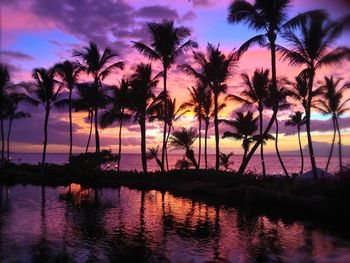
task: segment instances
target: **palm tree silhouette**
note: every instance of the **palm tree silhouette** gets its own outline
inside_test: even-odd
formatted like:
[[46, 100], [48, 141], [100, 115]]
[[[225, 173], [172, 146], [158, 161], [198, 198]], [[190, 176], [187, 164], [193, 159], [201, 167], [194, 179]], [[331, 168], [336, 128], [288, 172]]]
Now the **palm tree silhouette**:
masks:
[[27, 112], [21, 111], [19, 109], [19, 105], [25, 101], [25, 99], [23, 95], [19, 93], [12, 93], [7, 96], [7, 98], [5, 108], [5, 115], [9, 122], [7, 136], [7, 160], [10, 161], [10, 136], [11, 134], [13, 121], [16, 120], [26, 118], [30, 118], [31, 114]]
[[328, 170], [329, 164], [332, 156], [335, 139], [336, 131], [338, 132], [339, 144], [339, 166], [341, 172], [342, 170], [342, 161], [341, 138], [341, 134], [338, 119], [341, 115], [350, 110], [350, 107], [346, 107], [350, 100], [349, 98], [342, 102], [343, 94], [344, 96], [344, 91], [350, 87], [349, 84], [347, 84], [338, 89], [337, 88], [341, 80], [341, 79], [334, 80], [332, 75], [331, 77], [324, 77], [325, 85], [320, 87], [324, 92], [321, 98], [315, 101], [314, 107], [318, 110], [323, 114], [332, 116], [333, 130], [334, 128], [332, 143], [327, 163], [326, 167], [326, 171]]
[[46, 151], [48, 139], [48, 124], [50, 112], [52, 107], [60, 102], [59, 95], [63, 86], [55, 78], [55, 72], [54, 68], [47, 69], [41, 68], [34, 68], [32, 75], [34, 81], [31, 86], [27, 87], [28, 93], [26, 96], [26, 100], [30, 103], [35, 106], [41, 105], [45, 110], [44, 133], [43, 149], [41, 167], [41, 172], [43, 175], [45, 165], [46, 155]]
[[[184, 103], [177, 107], [176, 102], [176, 98], [172, 99], [168, 96], [164, 101], [164, 93], [162, 91], [154, 100], [150, 106], [151, 117], [149, 117], [149, 121], [159, 120], [167, 123], [166, 128], [167, 126], [167, 131], [165, 149], [165, 158], [167, 170], [169, 170], [168, 159], [168, 151], [167, 147], [170, 134], [173, 129], [173, 123], [180, 119], [184, 115], [190, 111], [185, 110], [187, 104]], [[164, 111], [165, 107], [164, 102], [167, 101], [166, 106], [168, 110]]]
[[1, 166], [3, 166], [5, 157], [5, 142], [4, 125], [5, 111], [4, 113], [6, 103], [7, 95], [7, 91], [10, 85], [10, 77], [8, 69], [6, 65], [1, 63], [0, 64], [0, 119], [1, 139], [2, 144], [1, 151]]
[[[208, 131], [208, 130], [211, 118], [212, 119], [214, 111], [213, 106], [214, 106], [213, 103], [212, 95], [209, 89], [205, 91], [205, 94], [204, 99], [202, 103], [202, 117], [204, 121], [205, 125], [204, 142], [204, 151], [205, 165], [205, 169], [208, 169], [207, 149]], [[221, 104], [221, 107], [219, 104], [219, 110], [225, 106], [225, 104]]]
[[73, 138], [72, 112], [72, 93], [77, 84], [79, 75], [81, 73], [82, 69], [82, 68], [78, 63], [67, 60], [66, 61], [59, 63], [57, 63], [54, 67], [56, 73], [61, 79], [65, 84], [69, 92], [68, 99], [67, 104], [68, 102], [69, 112], [69, 131], [70, 137], [69, 156], [69, 160], [72, 156]]
[[308, 16], [308, 12], [298, 15], [287, 22], [287, 10], [290, 5], [291, 0], [272, 0], [268, 1], [262, 0], [255, 0], [254, 5], [244, 0], [236, 0], [229, 6], [228, 22], [233, 24], [243, 22], [247, 24], [251, 28], [256, 31], [263, 31], [263, 33], [255, 36], [245, 42], [238, 51], [239, 57], [252, 46], [257, 45], [269, 48], [271, 53], [271, 62], [272, 84], [276, 88], [277, 83], [276, 54], [276, 43], [277, 35], [283, 30], [287, 28], [293, 28], [297, 24], [303, 22]]
[[[88, 47], [84, 47], [84, 50], [80, 52], [78, 51], [72, 55], [79, 57], [83, 60], [84, 64], [82, 67], [87, 74], [91, 74], [93, 77], [93, 85], [95, 85], [97, 89], [102, 88], [102, 81], [115, 69], [124, 69], [124, 63], [120, 61], [111, 63], [117, 56], [117, 54], [112, 52], [109, 48], [105, 48], [102, 54], [94, 42], [90, 42]], [[95, 128], [95, 136], [96, 152], [100, 152], [100, 142], [98, 128], [98, 112], [99, 108], [94, 108]]]
[[234, 163], [233, 161], [230, 161], [230, 159], [234, 154], [235, 153], [231, 152], [227, 154], [221, 152], [220, 155], [220, 165], [224, 167], [225, 171], [229, 170], [231, 165], [235, 164]]
[[155, 159], [157, 164], [161, 170], [162, 166], [162, 165], [161, 161], [158, 156], [159, 156], [159, 144], [158, 146], [154, 148], [154, 147], [149, 148], [147, 153], [146, 155], [146, 159], [149, 160]]
[[171, 134], [170, 139], [170, 145], [176, 149], [183, 149], [187, 152], [185, 152], [185, 156], [190, 160], [193, 166], [197, 169], [198, 169], [198, 163], [196, 160], [192, 146], [198, 137], [197, 131], [191, 127], [192, 128], [185, 129], [187, 128], [182, 128], [181, 130], [175, 131]]
[[[242, 77], [245, 87], [245, 89], [241, 92], [240, 96], [234, 95], [228, 95], [226, 99], [237, 101], [241, 103], [246, 106], [255, 105], [259, 113], [259, 135], [262, 136], [263, 132], [263, 112], [265, 105], [265, 101], [268, 94], [269, 89], [269, 85], [271, 85], [269, 78], [269, 70], [260, 69], [256, 69], [251, 79], [248, 74], [244, 73]], [[260, 151], [262, 168], [263, 176], [266, 177], [266, 170], [265, 166], [263, 148], [263, 144], [260, 144]]]
[[130, 108], [134, 113], [134, 120], [138, 122], [140, 126], [141, 134], [141, 155], [142, 165], [144, 173], [147, 173], [147, 167], [146, 144], [146, 120], [150, 114], [150, 106], [152, 101], [155, 97], [153, 90], [157, 85], [158, 83], [159, 74], [154, 77], [152, 75], [152, 68], [151, 64], [144, 64], [142, 63], [137, 65], [135, 72], [131, 77], [131, 81], [130, 84], [131, 88], [130, 92], [131, 104]]
[[120, 83], [119, 87], [111, 87], [113, 94], [112, 96], [108, 97], [108, 102], [112, 105], [111, 109], [104, 111], [101, 117], [101, 128], [105, 128], [111, 125], [116, 122], [119, 122], [119, 131], [118, 140], [119, 138], [118, 147], [118, 157], [117, 170], [119, 173], [120, 167], [121, 154], [122, 142], [122, 130], [123, 122], [127, 121], [131, 118], [131, 114], [127, 110], [130, 105], [130, 95], [129, 80], [122, 79]]
[[[198, 47], [197, 43], [191, 40], [186, 40], [190, 35], [190, 30], [184, 26], [176, 27], [174, 25], [174, 21], [169, 20], [165, 20], [160, 23], [149, 23], [147, 24], [151, 39], [151, 44], [149, 46], [141, 42], [132, 42], [134, 47], [141, 53], [152, 60], [158, 60], [161, 62], [163, 69], [163, 93], [168, 94], [167, 85], [167, 72], [175, 62], [177, 58], [187, 50]], [[166, 147], [166, 140], [167, 132], [166, 123], [164, 121], [162, 154], [162, 171], [164, 171], [164, 162]], [[165, 109], [167, 109], [167, 105], [166, 96], [164, 102]]]
[[194, 52], [194, 59], [200, 67], [199, 71], [196, 71], [191, 65], [187, 64], [182, 65], [181, 67], [186, 73], [191, 75], [195, 77], [202, 82], [208, 85], [213, 93], [214, 99], [214, 110], [213, 114], [214, 118], [215, 134], [215, 139], [216, 161], [215, 167], [218, 171], [220, 162], [219, 137], [219, 121], [218, 117], [219, 107], [219, 97], [221, 93], [226, 93], [227, 88], [226, 81], [230, 74], [232, 68], [237, 62], [237, 53], [233, 51], [226, 55], [219, 50], [219, 45], [216, 47], [209, 43], [207, 47], [207, 54], [200, 52]]
[[256, 134], [255, 134], [258, 129], [257, 122], [259, 117], [254, 117], [252, 112], [248, 111], [246, 114], [239, 112], [236, 113], [236, 118], [233, 120], [220, 120], [231, 127], [234, 131], [225, 131], [222, 138], [231, 138], [235, 140], [242, 140], [242, 147], [244, 151], [242, 162], [245, 161], [251, 144], [256, 140]]
[[197, 87], [188, 88], [190, 94], [190, 98], [188, 102], [184, 104], [186, 107], [192, 109], [193, 114], [194, 112], [194, 118], [195, 116], [198, 120], [198, 124], [199, 124], [198, 130], [199, 138], [198, 137], [199, 142], [198, 159], [198, 168], [200, 168], [201, 158], [201, 134], [202, 130], [203, 108], [203, 104], [206, 99], [206, 96], [210, 96], [210, 92], [208, 95], [207, 87], [208, 88], [204, 83], [198, 82], [196, 86]]
[[89, 148], [92, 131], [94, 117], [95, 109], [99, 109], [105, 107], [107, 103], [106, 88], [99, 88], [92, 83], [81, 83], [77, 85], [77, 89], [78, 99], [73, 100], [73, 105], [76, 112], [84, 111], [88, 111], [88, 120], [90, 120], [90, 124], [89, 135], [86, 147], [85, 153], [87, 153]]
[[314, 78], [317, 70], [325, 66], [336, 65], [350, 57], [350, 49], [346, 47], [341, 47], [331, 48], [331, 47], [345, 28], [343, 23], [331, 21], [327, 13], [320, 10], [309, 12], [307, 19], [301, 23], [296, 24], [294, 30], [288, 29], [283, 33], [283, 37], [291, 44], [289, 49], [278, 45], [278, 49], [281, 53], [284, 60], [289, 60], [289, 63], [294, 66], [305, 66], [304, 74], [308, 75], [308, 95], [306, 109], [306, 126], [309, 150], [314, 179], [318, 178], [316, 168], [316, 164], [311, 135], [311, 112]]
[[303, 174], [304, 166], [304, 160], [303, 151], [302, 147], [300, 134], [301, 130], [301, 126], [305, 124], [305, 117], [303, 117], [303, 112], [298, 111], [290, 115], [290, 119], [285, 122], [285, 126], [290, 126], [297, 127], [298, 140], [300, 153], [301, 161], [301, 168], [299, 173], [302, 174]]
[[278, 111], [287, 109], [290, 107], [290, 103], [287, 102], [287, 98], [290, 94], [290, 90], [286, 88], [281, 85], [286, 84], [282, 82], [288, 82], [284, 80], [282, 81], [281, 79], [277, 85], [277, 89], [275, 89], [272, 85], [269, 89], [269, 93], [265, 101], [266, 107], [271, 108], [274, 113], [276, 113], [275, 118], [274, 117], [276, 131], [275, 132], [275, 148], [279, 161], [286, 176], [289, 176], [288, 172], [285, 166], [280, 153], [278, 145], [279, 125], [277, 115]]

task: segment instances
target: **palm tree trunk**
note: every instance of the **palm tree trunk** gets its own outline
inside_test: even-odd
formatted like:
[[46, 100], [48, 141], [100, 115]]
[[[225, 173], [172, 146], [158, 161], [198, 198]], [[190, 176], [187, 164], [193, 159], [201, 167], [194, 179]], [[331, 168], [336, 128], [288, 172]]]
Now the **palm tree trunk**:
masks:
[[73, 140], [73, 136], [72, 121], [72, 90], [70, 87], [69, 92], [69, 124], [70, 138], [70, 142], [69, 155], [69, 159], [71, 159], [72, 155]]
[[[163, 117], [167, 117], [167, 79], [167, 69], [165, 65], [163, 65], [164, 73], [163, 80], [164, 90], [163, 88], [164, 96], [164, 112], [165, 116]], [[162, 167], [161, 171], [164, 172], [164, 167], [165, 162], [164, 162], [166, 147], [166, 140], [167, 126], [167, 122], [165, 121], [164, 120], [163, 137], [162, 156]]]
[[42, 157], [41, 168], [42, 175], [44, 172], [44, 170], [46, 158], [46, 152], [48, 137], [48, 122], [50, 110], [49, 106], [48, 108], [46, 108], [45, 114], [44, 131], [44, 141]]
[[205, 168], [207, 171], [208, 167], [207, 152], [207, 139], [208, 131], [209, 123], [206, 122], [205, 133], [205, 139], [204, 144], [205, 142], [204, 149], [205, 164]]
[[[139, 124], [140, 124], [141, 136], [141, 156], [143, 171], [145, 173], [147, 173], [147, 167], [146, 150], [146, 132], [145, 117], [142, 117]], [[164, 163], [162, 163], [163, 169], [164, 167]]]
[[95, 111], [95, 117], [94, 115], [95, 121], [95, 148], [96, 146], [95, 152], [98, 153], [100, 152], [100, 142], [98, 128], [98, 109], [96, 106]]
[[201, 124], [202, 122], [200, 114], [199, 113], [199, 118], [198, 116], [199, 122], [199, 144], [198, 148], [199, 146], [198, 161], [198, 169], [200, 168], [201, 154]]
[[342, 149], [341, 134], [339, 125], [337, 116], [335, 119], [335, 120], [338, 133], [339, 141], [339, 163], [340, 171], [343, 171], [342, 160]]
[[172, 127], [172, 125], [169, 125], [168, 130], [167, 136], [166, 139], [166, 145], [165, 143], [166, 147], [166, 151], [165, 152], [166, 156], [166, 160], [167, 170], [169, 171], [168, 155], [168, 147], [167, 149], [168, 142]]
[[4, 127], [4, 121], [2, 116], [0, 120], [1, 132], [1, 139], [2, 143], [1, 156], [1, 166], [3, 166], [4, 162], [4, 158], [5, 146], [5, 142]]
[[335, 143], [336, 131], [335, 116], [332, 116], [333, 128], [333, 135], [331, 147], [329, 155], [326, 166], [325, 170], [328, 171], [329, 166], [333, 152], [334, 144]]
[[93, 121], [93, 112], [92, 110], [89, 114], [90, 118], [90, 128], [89, 135], [88, 139], [85, 153], [89, 152], [88, 151], [91, 138], [92, 133]]
[[218, 170], [219, 170], [220, 161], [219, 157], [220, 153], [219, 146], [219, 135], [218, 118], [218, 94], [216, 93], [214, 93], [214, 117], [215, 135], [215, 148], [216, 158], [215, 169]]
[[243, 175], [246, 168], [251, 158], [254, 154], [257, 149], [263, 141], [263, 140], [269, 132], [274, 122], [277, 115], [277, 111], [274, 111], [272, 116], [264, 132], [262, 137], [257, 141], [249, 152], [247, 156], [243, 162], [242, 163], [238, 171], [238, 174]]
[[[118, 140], [119, 138], [118, 147], [118, 157], [117, 168], [117, 172], [121, 171], [120, 170], [120, 164], [121, 156], [122, 140], [122, 129], [123, 121], [121, 118], [119, 126], [119, 136]], [[122, 115], [124, 113], [123, 109], [122, 111]]]
[[7, 137], [7, 159], [9, 163], [10, 161], [10, 136], [12, 127], [13, 119], [14, 118], [10, 117], [9, 122], [8, 132]]
[[307, 104], [306, 117], [306, 126], [308, 143], [310, 159], [312, 167], [313, 175], [313, 177], [315, 180], [319, 178], [318, 177], [316, 167], [317, 169], [314, 153], [312, 140], [311, 133], [311, 111], [312, 95], [313, 83], [315, 71], [311, 68], [311, 73], [309, 81], [308, 93], [309, 95]]
[[[260, 148], [261, 161], [262, 167], [263, 176], [265, 179], [266, 175], [266, 171], [264, 159], [263, 146], [265, 144], [261, 143]], [[259, 111], [259, 123], [260, 121], [259, 130], [259, 134], [262, 139], [263, 129], [263, 114], [261, 108]]]
[[300, 126], [298, 126], [298, 137], [299, 147], [301, 159], [301, 167], [300, 174], [303, 174], [304, 164], [304, 159], [302, 146], [301, 142], [300, 133]]
[[278, 158], [281, 165], [286, 176], [289, 177], [288, 171], [287, 170], [285, 166], [279, 151], [278, 145], [278, 141], [279, 129], [278, 120], [276, 116], [275, 120], [276, 130], [275, 147]]

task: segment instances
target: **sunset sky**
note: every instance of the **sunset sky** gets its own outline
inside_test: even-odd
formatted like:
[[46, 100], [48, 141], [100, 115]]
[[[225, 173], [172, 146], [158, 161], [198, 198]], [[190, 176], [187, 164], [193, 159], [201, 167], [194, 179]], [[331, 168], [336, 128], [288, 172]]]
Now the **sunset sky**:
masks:
[[[149, 61], [131, 47], [130, 41], [148, 41], [146, 22], [158, 22], [164, 19], [174, 19], [177, 25], [188, 26], [193, 34], [191, 38], [199, 42], [199, 49], [204, 50], [208, 42], [217, 45], [226, 52], [238, 47], [256, 33], [243, 24], [231, 25], [226, 22], [230, 0], [179, 0], [175, 1], [165, 0], [148, 1], [144, 0], [106, 0], [102, 1], [82, 0], [3, 0], [1, 8], [1, 46], [0, 61], [8, 64], [13, 82], [31, 81], [31, 70], [35, 67], [49, 67], [60, 61], [72, 58], [72, 52], [86, 46], [91, 40], [96, 42], [100, 48], [109, 47], [120, 55], [118, 59], [124, 61], [126, 65], [125, 71], [117, 71], [106, 80], [106, 84], [117, 84], [121, 77], [130, 75], [136, 63]], [[42, 147], [44, 113], [41, 108], [31, 108], [32, 118], [14, 122], [12, 142], [13, 152], [40, 152]], [[244, 72], [251, 73], [257, 68], [270, 68], [270, 58], [268, 50], [256, 47], [246, 52], [239, 62], [228, 82], [230, 93], [239, 93], [242, 88], [240, 74]], [[67, 110], [55, 110], [50, 115], [49, 126], [49, 141], [48, 152], [68, 152], [69, 139]], [[290, 8], [290, 17], [307, 10], [324, 8], [328, 11], [334, 20], [350, 12], [350, 3], [344, 0], [323, 1], [315, 0], [295, 0]], [[314, 112], [312, 125], [316, 154], [327, 154], [332, 135], [332, 126], [327, 117]], [[195, 81], [178, 70], [175, 64], [169, 72], [169, 89], [172, 97], [176, 97], [178, 105], [188, 98], [187, 88], [193, 86]], [[86, 144], [88, 133], [87, 113], [74, 113], [74, 152], [82, 152]], [[294, 128], [285, 128], [283, 123], [290, 113], [280, 112], [281, 132], [280, 147], [283, 152], [293, 152], [298, 149], [297, 140]], [[139, 152], [139, 125], [131, 122], [124, 128], [123, 145], [123, 152]], [[317, 82], [321, 81], [325, 75], [344, 78], [343, 83], [350, 81], [350, 61], [339, 67], [322, 69], [316, 76]], [[148, 124], [147, 137], [147, 147], [155, 146], [161, 143], [161, 125], [156, 122]], [[101, 130], [102, 148], [116, 150], [117, 128]], [[350, 114], [345, 114], [340, 122], [343, 133], [344, 154], [350, 157]], [[277, 74], [293, 80], [301, 69], [291, 67], [285, 62], [278, 62]], [[233, 151], [237, 154], [241, 153], [240, 143], [225, 139], [220, 142], [221, 151], [226, 152]], [[190, 113], [175, 124], [176, 128], [186, 126], [197, 125]], [[234, 110], [241, 106], [231, 103], [221, 114], [222, 118], [231, 117]], [[350, 31], [337, 41], [339, 45], [350, 45]], [[191, 52], [178, 59], [177, 64], [193, 62]], [[210, 129], [209, 152], [214, 152], [213, 125]], [[273, 143], [269, 143], [266, 148], [266, 152], [274, 152]], [[155, 74], [161, 70], [160, 65], [154, 62]], [[304, 132], [302, 136], [304, 146], [306, 147], [306, 137]], [[282, 39], [277, 39], [278, 44], [285, 45]], [[221, 133], [227, 128], [222, 126]], [[162, 89], [161, 81], [158, 88]]]

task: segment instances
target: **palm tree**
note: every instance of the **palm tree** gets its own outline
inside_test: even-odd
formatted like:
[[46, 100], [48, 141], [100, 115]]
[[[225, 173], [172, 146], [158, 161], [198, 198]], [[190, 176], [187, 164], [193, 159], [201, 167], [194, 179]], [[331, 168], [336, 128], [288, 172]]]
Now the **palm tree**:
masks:
[[141, 157], [144, 174], [147, 172], [146, 142], [146, 120], [150, 114], [150, 106], [152, 101], [155, 97], [153, 90], [157, 85], [158, 81], [159, 75], [152, 77], [152, 68], [151, 64], [144, 64], [142, 63], [137, 65], [135, 73], [131, 75], [131, 80], [130, 84], [131, 88], [130, 92], [131, 104], [130, 108], [134, 113], [134, 120], [138, 122], [140, 126], [141, 134]]
[[276, 54], [276, 40], [279, 33], [283, 30], [293, 28], [297, 25], [304, 22], [309, 17], [309, 12], [302, 13], [287, 21], [287, 10], [292, 0], [272, 0], [268, 1], [264, 0], [255, 0], [254, 5], [245, 0], [235, 0], [229, 7], [229, 13], [227, 18], [228, 22], [233, 24], [242, 22], [247, 24], [252, 29], [256, 31], [263, 31], [263, 33], [255, 36], [245, 42], [238, 51], [239, 56], [240, 56], [255, 44], [264, 47], [269, 47], [271, 54], [271, 62], [272, 84], [276, 89], [277, 83]]
[[131, 118], [131, 114], [126, 111], [130, 105], [130, 97], [129, 80], [122, 79], [120, 83], [119, 87], [111, 87], [113, 95], [107, 99], [112, 106], [111, 109], [104, 111], [101, 117], [101, 128], [105, 128], [112, 125], [114, 122], [119, 122], [119, 129], [118, 156], [117, 171], [121, 170], [120, 169], [121, 152], [122, 142], [122, 131], [123, 121], [127, 121]]
[[199, 81], [196, 87], [188, 88], [190, 95], [190, 100], [186, 103], [185, 104], [186, 107], [192, 109], [192, 112], [194, 112], [194, 118], [195, 116], [198, 120], [199, 128], [198, 126], [199, 139], [198, 137], [199, 142], [198, 159], [198, 166], [200, 169], [201, 155], [201, 134], [202, 130], [203, 108], [203, 104], [206, 99], [206, 96], [211, 95], [206, 91], [208, 87], [204, 84], [200, 82]]
[[275, 134], [275, 149], [280, 163], [284, 172], [287, 177], [289, 176], [288, 172], [285, 166], [280, 153], [278, 145], [279, 125], [277, 115], [277, 111], [282, 110], [289, 109], [290, 105], [287, 101], [287, 97], [290, 95], [289, 90], [281, 86], [283, 82], [279, 83], [276, 90], [272, 85], [270, 89], [269, 88], [269, 93], [265, 101], [266, 107], [271, 108], [274, 113], [276, 113], [276, 117], [274, 118], [275, 122], [276, 133]]
[[1, 139], [2, 143], [1, 152], [1, 166], [3, 165], [5, 157], [5, 143], [4, 124], [4, 107], [6, 103], [7, 91], [10, 81], [10, 77], [9, 72], [7, 66], [1, 63], [0, 64], [0, 119]]
[[7, 139], [7, 160], [10, 161], [10, 138], [12, 127], [13, 121], [16, 120], [26, 118], [30, 118], [31, 114], [27, 112], [21, 111], [18, 109], [21, 102], [22, 103], [25, 99], [21, 94], [17, 93], [10, 93], [7, 98], [7, 102], [5, 106], [5, 115], [9, 122], [8, 128]]
[[[80, 52], [74, 52], [74, 56], [81, 57], [84, 63], [82, 67], [87, 74], [91, 74], [93, 78], [93, 84], [98, 89], [102, 88], [102, 81], [115, 69], [124, 69], [124, 63], [120, 61], [111, 63], [117, 56], [117, 54], [112, 52], [109, 48], [105, 48], [102, 54], [94, 42], [90, 42], [88, 47], [84, 47], [84, 50]], [[100, 152], [100, 142], [98, 128], [98, 112], [99, 108], [94, 108], [95, 128], [95, 136], [96, 152]]]
[[203, 118], [205, 124], [204, 143], [204, 151], [205, 165], [205, 169], [208, 169], [207, 148], [208, 132], [208, 130], [211, 118], [212, 120], [214, 110], [213, 109], [213, 102], [212, 95], [210, 91], [211, 90], [206, 90], [204, 99], [202, 103], [202, 120]]
[[218, 118], [219, 106], [219, 97], [221, 93], [226, 93], [227, 87], [226, 83], [225, 83], [231, 72], [232, 67], [237, 64], [237, 53], [233, 51], [226, 55], [219, 50], [219, 44], [216, 48], [212, 44], [208, 44], [207, 49], [207, 54], [200, 52], [194, 52], [194, 58], [196, 62], [200, 67], [199, 71], [196, 71], [191, 65], [187, 64], [182, 65], [181, 68], [187, 73], [195, 77], [200, 81], [208, 85], [212, 92], [214, 97], [214, 111], [215, 141], [216, 159], [216, 163], [215, 167], [218, 171], [220, 162], [219, 137], [219, 122]]
[[229, 170], [231, 165], [235, 164], [234, 163], [233, 161], [230, 161], [230, 159], [234, 154], [235, 153], [231, 152], [227, 154], [221, 152], [220, 155], [220, 165], [224, 167], [226, 172], [228, 170]]
[[316, 101], [315, 106], [322, 114], [328, 115], [332, 115], [332, 120], [334, 132], [333, 135], [332, 143], [326, 167], [327, 172], [332, 155], [335, 140], [336, 132], [338, 132], [339, 144], [339, 163], [340, 171], [342, 171], [342, 160], [341, 139], [341, 135], [338, 120], [339, 117], [347, 111], [349, 111], [350, 109], [347, 105], [350, 100], [349, 98], [342, 102], [343, 95], [345, 89], [349, 88], [349, 84], [347, 84], [338, 89], [337, 88], [341, 80], [341, 79], [334, 80], [332, 75], [331, 77], [325, 77], [325, 85], [321, 86], [321, 88], [324, 92], [319, 100]]
[[[141, 53], [152, 60], [157, 60], [161, 62], [163, 69], [163, 93], [167, 95], [167, 72], [181, 54], [190, 49], [198, 47], [197, 43], [191, 40], [186, 40], [190, 35], [190, 30], [184, 26], [176, 27], [174, 25], [174, 21], [165, 20], [160, 23], [149, 23], [147, 24], [149, 32], [151, 36], [151, 44], [149, 46], [141, 42], [133, 42], [134, 47]], [[162, 156], [162, 171], [164, 171], [164, 162], [166, 146], [167, 123], [164, 121]], [[167, 108], [167, 103], [165, 99], [164, 104], [166, 110]]]
[[78, 99], [73, 100], [73, 105], [76, 112], [84, 111], [88, 111], [88, 119], [90, 122], [89, 136], [88, 139], [85, 153], [88, 152], [92, 131], [94, 117], [95, 109], [99, 109], [105, 107], [107, 103], [106, 90], [105, 88], [99, 89], [94, 84], [90, 83], [81, 83], [77, 85], [77, 89]]
[[[186, 104], [184, 103], [177, 107], [176, 102], [176, 98], [172, 99], [168, 96], [166, 100], [164, 100], [164, 94], [162, 91], [154, 100], [150, 106], [151, 117], [149, 117], [149, 121], [159, 120], [168, 124], [163, 127], [167, 127], [167, 131], [165, 148], [165, 158], [167, 170], [169, 170], [168, 159], [168, 152], [167, 147], [170, 134], [173, 129], [173, 123], [180, 119], [184, 115], [189, 111], [185, 110]], [[164, 101], [167, 101], [166, 106], [168, 110], [164, 111], [165, 108]]]
[[311, 112], [313, 88], [314, 79], [316, 71], [322, 67], [338, 64], [350, 57], [350, 49], [346, 47], [342, 47], [330, 48], [333, 45], [344, 29], [342, 23], [331, 21], [327, 13], [323, 11], [318, 10], [309, 13], [308, 17], [303, 22], [296, 25], [294, 30], [288, 29], [283, 33], [283, 37], [291, 44], [289, 49], [278, 45], [278, 49], [281, 53], [284, 60], [289, 60], [290, 65], [299, 66], [305, 66], [304, 74], [308, 75], [308, 95], [306, 109], [306, 126], [309, 150], [314, 179], [318, 178], [314, 153], [311, 135]]
[[[241, 93], [240, 96], [232, 95], [228, 95], [226, 99], [231, 99], [239, 102], [246, 106], [255, 105], [259, 113], [259, 135], [262, 136], [263, 132], [263, 112], [265, 105], [265, 101], [268, 94], [270, 82], [269, 77], [269, 70], [260, 69], [256, 69], [251, 79], [247, 73], [242, 74], [242, 78], [244, 82], [245, 88]], [[263, 176], [266, 177], [266, 172], [264, 159], [263, 148], [263, 143], [260, 146], [260, 151], [262, 168]]]
[[305, 124], [305, 119], [303, 116], [303, 112], [298, 111], [290, 115], [290, 119], [286, 121], [285, 126], [290, 126], [297, 127], [298, 140], [300, 153], [301, 161], [301, 168], [299, 173], [302, 174], [303, 174], [304, 164], [304, 160], [303, 151], [302, 147], [300, 134], [301, 130], [301, 126]]
[[41, 105], [45, 110], [44, 133], [43, 149], [41, 166], [42, 168], [41, 172], [43, 173], [44, 171], [46, 156], [46, 151], [48, 139], [48, 124], [50, 112], [52, 107], [60, 102], [59, 96], [62, 86], [55, 78], [55, 73], [54, 68], [47, 69], [41, 68], [34, 68], [32, 75], [34, 82], [31, 87], [27, 88], [28, 92], [26, 99], [27, 101], [36, 106]]
[[149, 160], [155, 159], [157, 164], [161, 170], [162, 166], [162, 165], [161, 161], [158, 156], [159, 156], [159, 144], [156, 148], [152, 147], [148, 149], [148, 151], [146, 155], [146, 159]]
[[78, 77], [82, 70], [82, 68], [78, 63], [67, 60], [66, 61], [59, 63], [57, 63], [54, 67], [57, 74], [65, 84], [69, 92], [68, 98], [69, 116], [69, 127], [70, 137], [69, 156], [69, 160], [72, 156], [73, 138], [72, 112], [72, 93], [74, 88], [75, 88], [78, 81]]
[[258, 117], [254, 117], [252, 112], [248, 111], [246, 114], [239, 112], [236, 113], [236, 118], [233, 120], [223, 120], [221, 121], [230, 126], [234, 131], [225, 131], [222, 138], [231, 138], [235, 140], [242, 140], [242, 147], [244, 151], [242, 162], [245, 161], [251, 144], [256, 140], [256, 132], [258, 128], [257, 125]]
[[181, 130], [175, 131], [171, 134], [170, 139], [170, 145], [176, 149], [183, 149], [187, 152], [185, 152], [185, 156], [190, 160], [193, 166], [197, 169], [198, 169], [198, 163], [196, 160], [192, 146], [198, 137], [197, 131], [191, 127], [192, 128], [185, 129], [187, 128], [182, 128]]

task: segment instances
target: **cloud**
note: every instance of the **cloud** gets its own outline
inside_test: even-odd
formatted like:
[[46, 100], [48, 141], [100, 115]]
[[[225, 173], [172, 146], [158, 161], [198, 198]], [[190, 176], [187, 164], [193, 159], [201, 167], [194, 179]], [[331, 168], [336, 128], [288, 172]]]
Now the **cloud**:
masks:
[[136, 15], [140, 17], [154, 19], [158, 20], [161, 19], [177, 20], [179, 17], [178, 12], [174, 9], [170, 8], [166, 6], [157, 5], [154, 5], [150, 6], [146, 6], [141, 8], [135, 12]]
[[9, 59], [26, 60], [32, 60], [35, 59], [31, 56], [22, 52], [16, 51], [0, 51], [0, 56], [3, 56]]

